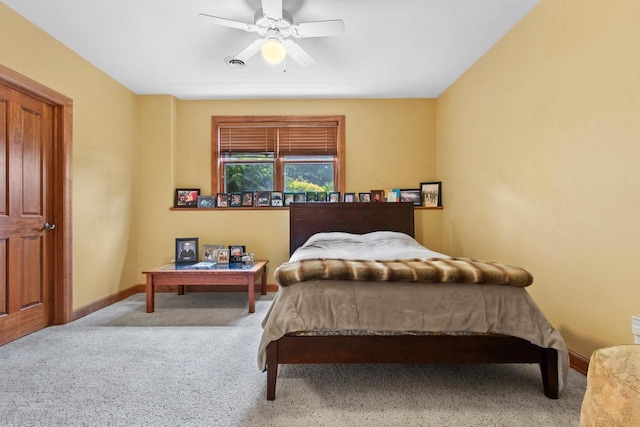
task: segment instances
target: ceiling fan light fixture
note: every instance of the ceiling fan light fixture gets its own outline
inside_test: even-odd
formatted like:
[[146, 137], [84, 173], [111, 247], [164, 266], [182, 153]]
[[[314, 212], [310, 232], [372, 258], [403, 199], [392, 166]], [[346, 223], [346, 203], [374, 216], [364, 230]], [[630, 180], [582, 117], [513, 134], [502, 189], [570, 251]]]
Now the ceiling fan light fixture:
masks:
[[286, 49], [282, 43], [278, 38], [273, 37], [268, 39], [262, 46], [261, 51], [263, 58], [268, 62], [272, 64], [279, 64], [285, 59], [286, 55]]

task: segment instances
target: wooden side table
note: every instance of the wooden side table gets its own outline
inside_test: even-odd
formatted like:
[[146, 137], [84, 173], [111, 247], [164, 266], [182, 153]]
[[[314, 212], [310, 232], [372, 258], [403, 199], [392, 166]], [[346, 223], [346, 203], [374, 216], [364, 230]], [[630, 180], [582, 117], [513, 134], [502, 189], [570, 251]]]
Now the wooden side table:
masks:
[[262, 295], [266, 295], [267, 281], [267, 268], [268, 260], [261, 260], [249, 265], [240, 263], [222, 264], [216, 264], [212, 269], [193, 269], [190, 265], [168, 264], [143, 272], [146, 276], [146, 313], [154, 313], [155, 286], [178, 286], [178, 294], [184, 294], [184, 285], [216, 285], [228, 287], [237, 287], [242, 290], [247, 289], [248, 297], [249, 313], [255, 313], [255, 280], [260, 275], [262, 279]]

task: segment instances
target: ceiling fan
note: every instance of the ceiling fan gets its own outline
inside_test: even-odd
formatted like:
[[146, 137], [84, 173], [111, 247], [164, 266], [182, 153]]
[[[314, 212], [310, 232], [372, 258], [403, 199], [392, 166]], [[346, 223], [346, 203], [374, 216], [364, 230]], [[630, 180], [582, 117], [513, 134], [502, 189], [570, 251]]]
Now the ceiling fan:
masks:
[[241, 61], [242, 65], [259, 51], [267, 62], [277, 64], [283, 61], [287, 55], [304, 67], [316, 62], [301, 46], [287, 37], [303, 38], [339, 35], [344, 34], [344, 23], [340, 19], [299, 23], [294, 23], [292, 16], [283, 9], [282, 0], [262, 0], [262, 8], [256, 11], [254, 17], [254, 23], [247, 23], [201, 13], [197, 15], [202, 19], [214, 24], [238, 29], [250, 32], [255, 32], [263, 37], [250, 44], [238, 54], [231, 58], [232, 61]]

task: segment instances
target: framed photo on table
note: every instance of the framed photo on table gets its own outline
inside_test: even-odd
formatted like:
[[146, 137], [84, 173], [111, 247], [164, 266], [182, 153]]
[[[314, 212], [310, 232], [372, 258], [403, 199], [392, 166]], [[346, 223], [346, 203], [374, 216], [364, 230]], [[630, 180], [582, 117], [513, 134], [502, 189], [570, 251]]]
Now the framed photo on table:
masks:
[[270, 191], [258, 191], [256, 194], [256, 202], [257, 206], [261, 207], [265, 207], [270, 206]]
[[175, 263], [195, 263], [199, 261], [198, 254], [198, 238], [194, 237], [189, 238], [175, 238]]
[[420, 184], [421, 198], [421, 205], [425, 207], [438, 207], [442, 206], [442, 197], [441, 193], [442, 183], [440, 182], [425, 182]]
[[229, 205], [232, 207], [241, 207], [242, 205], [242, 193], [237, 193], [233, 192], [235, 193], [230, 193], [230, 200]]
[[328, 202], [332, 203], [336, 203], [340, 202], [340, 192], [330, 192], [328, 198]]
[[219, 249], [224, 249], [224, 246], [220, 244], [204, 244], [203, 247], [203, 251], [202, 262], [217, 262], [217, 253]]
[[349, 203], [350, 202], [355, 202], [355, 193], [344, 193], [343, 200], [343, 202]]
[[230, 245], [229, 248], [229, 262], [242, 262], [242, 256], [244, 255], [245, 251], [245, 246], [241, 245]]
[[294, 201], [295, 193], [291, 192], [285, 192], [284, 195], [284, 206], [288, 206]]
[[220, 264], [228, 264], [229, 262], [229, 249], [218, 249], [217, 252], [217, 263]]
[[242, 194], [242, 206], [245, 207], [252, 207], [254, 204], [254, 193], [250, 191], [243, 191]]
[[211, 208], [215, 207], [215, 197], [213, 196], [197, 196], [197, 207], [200, 208]]
[[271, 191], [270, 196], [270, 205], [273, 207], [279, 207], [283, 206], [283, 192], [279, 191]]
[[200, 189], [176, 188], [175, 192], [174, 201], [174, 207], [178, 208], [182, 208], [197, 207], [197, 200], [200, 193]]

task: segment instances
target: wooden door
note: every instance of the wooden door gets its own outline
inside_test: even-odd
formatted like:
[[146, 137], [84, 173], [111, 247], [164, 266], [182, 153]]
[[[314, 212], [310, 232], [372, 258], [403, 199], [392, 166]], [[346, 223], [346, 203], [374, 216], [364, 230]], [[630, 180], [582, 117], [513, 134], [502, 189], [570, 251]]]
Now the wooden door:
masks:
[[9, 87], [0, 84], [0, 345], [43, 328], [52, 324], [52, 236], [54, 224], [45, 227], [47, 221], [51, 222], [52, 208], [52, 162], [54, 126], [52, 106]]

